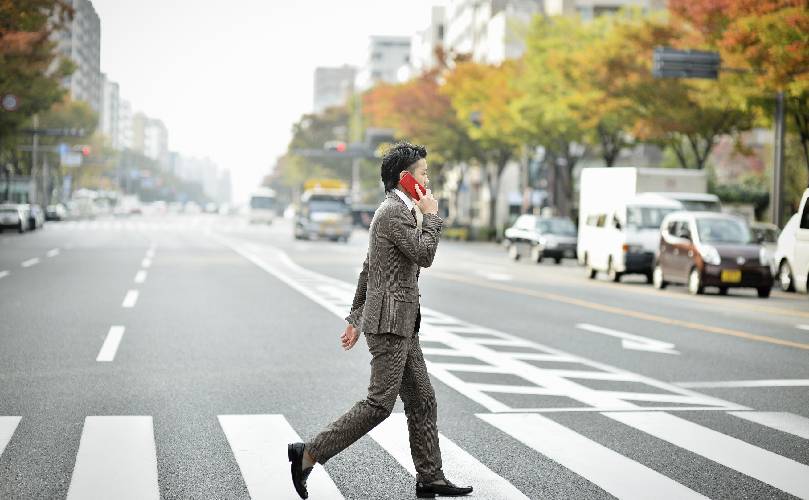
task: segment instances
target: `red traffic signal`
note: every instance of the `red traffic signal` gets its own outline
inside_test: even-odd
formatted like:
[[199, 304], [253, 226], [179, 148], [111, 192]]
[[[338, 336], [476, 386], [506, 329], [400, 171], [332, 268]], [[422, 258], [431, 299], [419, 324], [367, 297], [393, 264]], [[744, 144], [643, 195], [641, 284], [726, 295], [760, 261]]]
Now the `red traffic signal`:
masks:
[[324, 149], [331, 151], [335, 151], [341, 153], [346, 152], [347, 148], [346, 143], [341, 141], [329, 141], [324, 144]]
[[89, 156], [91, 151], [90, 147], [88, 146], [82, 146], [81, 149], [81, 154], [85, 157]]

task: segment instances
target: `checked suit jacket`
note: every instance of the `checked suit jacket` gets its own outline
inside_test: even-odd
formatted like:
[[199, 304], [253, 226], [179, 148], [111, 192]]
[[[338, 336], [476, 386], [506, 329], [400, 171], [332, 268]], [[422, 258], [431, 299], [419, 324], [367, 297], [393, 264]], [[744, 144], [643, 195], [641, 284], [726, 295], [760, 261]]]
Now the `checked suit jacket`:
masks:
[[421, 227], [417, 227], [416, 218], [401, 198], [394, 192], [389, 192], [372, 219], [369, 235], [369, 249], [358, 282], [350, 313], [345, 319], [357, 329], [367, 334], [390, 333], [409, 338], [418, 330], [417, 320], [420, 316], [418, 278], [421, 267], [431, 267], [439, 241], [443, 220], [435, 214], [424, 214]]

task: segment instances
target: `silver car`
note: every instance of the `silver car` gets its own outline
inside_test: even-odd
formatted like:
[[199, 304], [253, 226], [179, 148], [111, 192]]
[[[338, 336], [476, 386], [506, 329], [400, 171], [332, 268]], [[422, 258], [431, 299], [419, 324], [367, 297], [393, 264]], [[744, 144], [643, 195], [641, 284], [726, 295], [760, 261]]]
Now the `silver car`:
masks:
[[553, 259], [557, 265], [565, 258], [576, 258], [577, 232], [575, 226], [569, 219], [561, 217], [543, 217], [525, 214], [518, 217], [513, 226], [505, 230], [505, 243], [508, 249], [509, 256], [514, 260], [518, 260], [524, 256], [529, 257], [531, 261], [538, 263], [547, 258]]
[[29, 221], [26, 211], [21, 206], [12, 204], [0, 205], [0, 231], [1, 231], [7, 228], [13, 228], [18, 230], [18, 232], [23, 233], [29, 229]]

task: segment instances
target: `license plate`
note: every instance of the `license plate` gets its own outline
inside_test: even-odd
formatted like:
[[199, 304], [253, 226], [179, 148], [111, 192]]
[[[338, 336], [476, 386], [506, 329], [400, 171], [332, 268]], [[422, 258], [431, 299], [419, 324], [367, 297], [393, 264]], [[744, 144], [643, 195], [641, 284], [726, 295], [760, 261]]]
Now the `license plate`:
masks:
[[741, 270], [721, 270], [721, 281], [725, 283], [737, 283], [741, 282], [742, 276]]

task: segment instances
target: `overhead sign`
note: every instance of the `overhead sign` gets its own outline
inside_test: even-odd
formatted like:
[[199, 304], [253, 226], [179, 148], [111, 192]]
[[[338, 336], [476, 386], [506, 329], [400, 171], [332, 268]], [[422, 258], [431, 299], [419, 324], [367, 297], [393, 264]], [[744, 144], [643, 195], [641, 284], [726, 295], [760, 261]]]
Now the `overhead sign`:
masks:
[[716, 52], [710, 52], [690, 50], [678, 50], [666, 47], [655, 47], [653, 57], [653, 76], [657, 78], [690, 78], [717, 79], [721, 64], [721, 56]]

